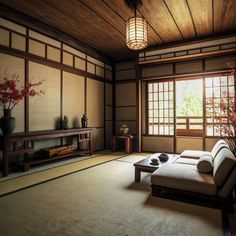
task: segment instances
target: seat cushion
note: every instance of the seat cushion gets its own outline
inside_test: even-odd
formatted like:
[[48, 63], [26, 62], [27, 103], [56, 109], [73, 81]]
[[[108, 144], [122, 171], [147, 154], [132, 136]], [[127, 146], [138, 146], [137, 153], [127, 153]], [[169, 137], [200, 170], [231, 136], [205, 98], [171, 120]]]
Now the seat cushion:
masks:
[[180, 155], [181, 158], [188, 158], [199, 159], [202, 155], [207, 154], [211, 155], [211, 153], [206, 151], [189, 150], [188, 150], [183, 151]]
[[182, 158], [180, 157], [176, 159], [173, 163], [184, 164], [193, 165], [197, 165], [198, 159], [188, 158]]
[[151, 178], [151, 184], [171, 188], [181, 190], [210, 195], [216, 195], [217, 193], [217, 187], [214, 182], [213, 178], [211, 174], [199, 173], [195, 165], [177, 164], [172, 164], [164, 166], [163, 166], [158, 169], [152, 173]]
[[197, 163], [197, 168], [199, 172], [204, 173], [211, 173], [213, 168], [212, 156], [207, 154], [203, 154], [205, 155], [202, 155], [199, 159]]
[[213, 161], [213, 177], [216, 184], [216, 185], [221, 186], [223, 185], [227, 178], [231, 173], [232, 169], [235, 167], [236, 163], [236, 159], [232, 151], [227, 148], [221, 148], [219, 152], [217, 154]]

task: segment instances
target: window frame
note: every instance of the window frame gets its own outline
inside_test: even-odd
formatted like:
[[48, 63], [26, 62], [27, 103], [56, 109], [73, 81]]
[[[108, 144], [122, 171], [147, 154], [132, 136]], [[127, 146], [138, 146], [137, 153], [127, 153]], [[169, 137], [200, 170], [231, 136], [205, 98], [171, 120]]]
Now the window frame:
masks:
[[[146, 113], [145, 117], [146, 119], [145, 123], [146, 133], [148, 136], [169, 137], [174, 137], [179, 136], [190, 137], [188, 136], [195, 137], [216, 138], [220, 138], [220, 135], [216, 135], [213, 133], [214, 135], [207, 135], [207, 126], [206, 103], [206, 78], [222, 77], [226, 76], [228, 81], [228, 76], [232, 76], [228, 73], [214, 73], [216, 74], [212, 74], [199, 76], [198, 75], [191, 77], [188, 76], [179, 78], [154, 79], [146, 81], [146, 99], [145, 103], [146, 109], [145, 108]], [[201, 117], [199, 118], [202, 118], [202, 130], [194, 129], [188, 130], [187, 128], [186, 130], [178, 133], [176, 128], [177, 126], [176, 119], [177, 121], [176, 114], [176, 82], [182, 80], [192, 80], [196, 79], [201, 79], [202, 81], [202, 100], [203, 112]], [[173, 130], [174, 128], [173, 134], [150, 134], [149, 129], [149, 96], [148, 98], [149, 93], [148, 88], [149, 84], [154, 83], [169, 82], [172, 81], [173, 83]], [[235, 96], [236, 84], [234, 80], [234, 99], [236, 99]]]

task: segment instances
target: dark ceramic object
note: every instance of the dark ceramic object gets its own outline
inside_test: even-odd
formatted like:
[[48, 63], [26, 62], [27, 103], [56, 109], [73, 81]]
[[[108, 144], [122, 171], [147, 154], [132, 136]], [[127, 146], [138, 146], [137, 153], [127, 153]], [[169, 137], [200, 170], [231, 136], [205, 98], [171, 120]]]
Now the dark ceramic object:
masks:
[[168, 161], [169, 157], [168, 154], [164, 153], [161, 153], [158, 158], [160, 158], [158, 159], [162, 162], [164, 162]]
[[15, 118], [11, 116], [11, 110], [9, 109], [3, 109], [3, 113], [4, 113], [2, 118], [0, 120], [0, 124], [2, 132], [5, 135], [12, 134], [15, 128]]
[[84, 114], [82, 118], [81, 119], [82, 128], [87, 128], [88, 124], [88, 119], [86, 115]]

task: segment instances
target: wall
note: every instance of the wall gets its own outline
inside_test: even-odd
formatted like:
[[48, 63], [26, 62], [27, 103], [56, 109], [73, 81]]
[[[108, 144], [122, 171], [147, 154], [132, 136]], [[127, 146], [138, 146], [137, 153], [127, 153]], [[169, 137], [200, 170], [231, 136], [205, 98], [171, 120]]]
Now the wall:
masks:
[[[221, 51], [218, 56], [209, 56], [200, 58], [184, 60], [175, 60], [180, 56], [200, 53], [220, 51], [226, 49], [234, 50], [236, 43], [236, 37], [232, 36], [224, 39], [204, 41], [205, 42], [167, 48], [140, 53], [140, 60], [142, 71], [141, 75], [142, 79], [142, 151], [165, 152], [175, 152], [180, 153], [186, 149], [208, 150], [209, 152], [218, 138], [210, 137], [175, 137], [177, 138], [162, 136], [164, 137], [147, 135], [146, 128], [146, 87], [145, 85], [148, 80], [170, 78], [174, 79], [175, 77], [180, 78], [186, 76], [197, 76], [209, 73], [227, 71], [227, 63], [231, 61], [236, 61], [236, 56], [235, 52], [229, 53], [226, 55], [220, 55]], [[142, 63], [149, 60], [150, 60], [150, 63]], [[156, 59], [159, 63], [154, 63]]]
[[124, 124], [125, 124], [129, 127], [129, 132], [133, 134], [136, 134], [136, 94], [135, 71], [135, 64], [133, 61], [130, 61], [126, 62], [116, 63], [115, 68], [115, 74], [116, 88], [115, 92], [116, 96], [115, 101], [115, 114], [116, 120], [115, 124], [116, 128], [116, 134], [120, 134], [120, 127]]
[[[69, 119], [69, 124], [70, 128], [81, 127], [81, 118], [83, 114], [87, 114], [88, 118], [88, 126], [94, 128], [93, 133], [93, 150], [100, 150], [109, 147], [110, 143], [112, 128], [112, 67], [107, 61], [105, 63], [101, 58], [96, 58], [61, 41], [35, 31], [27, 27], [0, 17], [0, 71], [1, 77], [7, 69], [7, 74], [18, 74], [22, 85], [29, 80], [34, 82], [43, 81], [42, 87], [38, 88], [45, 91], [45, 95], [29, 98], [29, 103], [23, 101], [14, 108], [13, 115], [16, 119], [16, 127], [15, 132], [43, 130], [54, 129], [59, 128], [61, 119], [66, 115]], [[36, 144], [36, 149], [49, 146], [60, 144], [60, 140], [55, 140], [41, 141]], [[0, 116], [2, 116], [2, 109], [0, 109]]]

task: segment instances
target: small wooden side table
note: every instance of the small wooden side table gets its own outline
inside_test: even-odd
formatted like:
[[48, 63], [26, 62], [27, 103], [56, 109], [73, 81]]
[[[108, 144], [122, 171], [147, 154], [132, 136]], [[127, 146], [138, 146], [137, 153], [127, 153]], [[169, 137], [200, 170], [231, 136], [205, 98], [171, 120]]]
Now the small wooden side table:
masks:
[[112, 136], [112, 149], [114, 153], [116, 150], [116, 141], [119, 140], [125, 141], [125, 153], [128, 154], [132, 153], [132, 140], [134, 137], [135, 136], [128, 134], [130, 135], [118, 135]]

